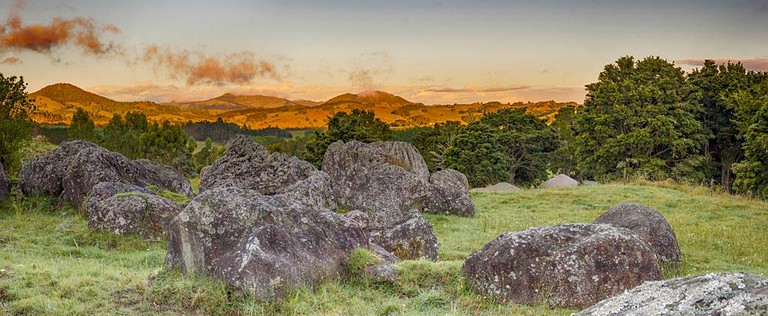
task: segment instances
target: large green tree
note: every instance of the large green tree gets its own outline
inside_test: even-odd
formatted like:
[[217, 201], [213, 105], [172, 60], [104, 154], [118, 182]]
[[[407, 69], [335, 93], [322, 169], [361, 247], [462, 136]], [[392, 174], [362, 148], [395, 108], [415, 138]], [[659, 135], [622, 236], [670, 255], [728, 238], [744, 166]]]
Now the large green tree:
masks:
[[553, 122], [549, 125], [558, 131], [560, 144], [557, 150], [552, 153], [550, 168], [551, 171], [568, 175], [574, 176], [577, 164], [577, 159], [574, 148], [575, 138], [574, 132], [575, 128], [575, 122], [576, 116], [581, 107], [568, 106], [560, 108], [555, 116]]
[[446, 168], [445, 159], [446, 152], [451, 148], [454, 138], [461, 132], [463, 127], [461, 123], [456, 121], [450, 121], [448, 122], [435, 124], [433, 128], [427, 128], [420, 131], [414, 136], [411, 142], [419, 151], [425, 160], [428, 167], [432, 172], [440, 169]]
[[705, 132], [709, 138], [703, 153], [710, 158], [706, 171], [708, 177], [715, 180], [723, 186], [726, 190], [730, 191], [732, 182], [732, 164], [740, 160], [744, 155], [738, 135], [735, 110], [731, 105], [730, 96], [749, 87], [751, 83], [751, 77], [742, 65], [730, 63], [718, 66], [713, 60], [706, 60], [703, 68], [694, 70], [688, 75], [688, 79], [695, 91], [690, 99], [700, 104], [703, 110], [699, 114], [699, 120], [702, 124]]
[[696, 166], [701, 163], [699, 152], [706, 142], [706, 133], [696, 116], [703, 110], [698, 103], [690, 101], [691, 87], [686, 81], [683, 71], [669, 62], [657, 57], [649, 57], [639, 61], [629, 56], [618, 59], [615, 64], [606, 65], [595, 83], [587, 85], [587, 95], [583, 111], [577, 117], [574, 134], [576, 154], [579, 159], [579, 168], [583, 176], [610, 179], [632, 176], [650, 179], [661, 179], [671, 177], [678, 179], [698, 178]]
[[504, 181], [508, 181], [509, 177], [507, 166], [508, 158], [506, 154], [497, 128], [480, 122], [475, 122], [463, 128], [459, 134], [453, 139], [451, 147], [446, 151], [444, 163], [446, 167], [460, 171], [467, 177], [471, 187], [480, 187]]
[[552, 153], [559, 147], [559, 143], [557, 131], [535, 116], [526, 113], [526, 109], [503, 109], [486, 115], [479, 120], [480, 123], [485, 124], [494, 128], [498, 142], [502, 146], [507, 157], [505, 166], [508, 176], [508, 181], [517, 184], [530, 185], [546, 177], [548, 164]]
[[338, 140], [347, 141], [354, 140], [364, 142], [387, 141], [392, 140], [392, 133], [387, 124], [375, 117], [375, 113], [371, 111], [355, 109], [350, 113], [342, 112], [338, 112], [329, 118], [326, 132], [319, 132], [315, 137], [307, 143], [306, 155], [302, 158], [320, 167], [324, 158], [325, 152], [330, 144]]
[[70, 124], [68, 128], [68, 140], [81, 140], [94, 141], [96, 140], [95, 125], [93, 121], [90, 117], [87, 112], [80, 108], [77, 108], [73, 116]]
[[731, 105], [735, 110], [737, 126], [740, 136], [743, 140], [742, 147], [744, 151], [744, 159], [732, 166], [736, 176], [733, 186], [736, 191], [742, 193], [760, 197], [768, 200], [768, 74], [751, 74], [752, 78], [759, 82], [749, 88], [733, 93], [730, 98]]
[[27, 86], [22, 77], [11, 76], [7, 78], [0, 72], [0, 163], [2, 163], [6, 172], [11, 173], [18, 169], [21, 159], [19, 151], [26, 141], [30, 140], [34, 124], [29, 118], [28, 114], [35, 109], [33, 103], [29, 98], [26, 91]]

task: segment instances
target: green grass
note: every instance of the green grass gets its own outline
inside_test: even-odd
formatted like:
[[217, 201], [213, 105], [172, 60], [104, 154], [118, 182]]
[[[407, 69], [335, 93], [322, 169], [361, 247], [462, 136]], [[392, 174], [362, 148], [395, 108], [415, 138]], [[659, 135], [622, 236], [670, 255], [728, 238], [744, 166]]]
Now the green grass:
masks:
[[[464, 258], [503, 232], [523, 230], [529, 227], [577, 222], [590, 222], [614, 205], [626, 201], [634, 201], [656, 208], [668, 219], [676, 233], [684, 256], [680, 274], [687, 275], [729, 270], [768, 275], [768, 229], [768, 203], [743, 198], [711, 193], [704, 189], [642, 183], [633, 185], [612, 185], [544, 190], [527, 190], [511, 193], [481, 193], [471, 195], [477, 206], [477, 217], [468, 218], [440, 215], [426, 215], [434, 225], [440, 244], [440, 262], [406, 261], [395, 264], [400, 278], [395, 284], [373, 284], [362, 278], [352, 278], [343, 282], [325, 282], [316, 286], [293, 290], [277, 302], [265, 303], [254, 302], [248, 295], [240, 294], [209, 278], [185, 275], [164, 269], [165, 243], [148, 241], [135, 236], [118, 236], [88, 229], [86, 220], [71, 207], [55, 208], [49, 199], [0, 202], [0, 314], [33, 314], [80, 315], [105, 314], [129, 315], [142, 314], [258, 315], [263, 314], [330, 315], [493, 314], [537, 315], [545, 314], [568, 315], [573, 310], [552, 310], [542, 306], [535, 307], [496, 304], [468, 291], [459, 273]], [[361, 253], [361, 261], [367, 261], [366, 253]]]

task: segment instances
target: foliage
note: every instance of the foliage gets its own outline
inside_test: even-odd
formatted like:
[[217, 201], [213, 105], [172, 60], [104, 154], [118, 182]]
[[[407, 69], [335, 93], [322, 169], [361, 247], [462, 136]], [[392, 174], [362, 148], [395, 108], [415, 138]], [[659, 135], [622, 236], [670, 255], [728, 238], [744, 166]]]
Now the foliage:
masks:
[[417, 148], [423, 157], [430, 171], [435, 171], [446, 168], [445, 159], [445, 154], [452, 145], [454, 138], [461, 132], [463, 125], [457, 121], [450, 121], [448, 122], [435, 124], [434, 127], [420, 130], [413, 138], [410, 142]]
[[364, 142], [387, 141], [392, 139], [392, 133], [387, 124], [375, 116], [375, 112], [357, 109], [353, 109], [351, 113], [341, 112], [336, 113], [328, 119], [328, 129], [323, 133], [318, 133], [316, 137], [307, 143], [307, 149], [304, 159], [318, 166], [321, 165], [327, 148], [332, 143], [339, 140], [347, 142], [353, 140]]
[[467, 177], [471, 187], [479, 187], [508, 180], [507, 165], [508, 159], [496, 128], [481, 122], [475, 122], [463, 128], [460, 133], [456, 135], [452, 142], [452, 146], [445, 152], [445, 166], [462, 172]]
[[743, 140], [742, 147], [744, 151], [744, 161], [734, 164], [733, 168], [736, 175], [733, 188], [738, 192], [753, 195], [768, 200], [768, 79], [768, 75], [762, 74], [760, 82], [749, 89], [734, 94], [731, 100], [736, 112], [739, 135]]
[[269, 127], [262, 129], [254, 130], [250, 129], [246, 126], [239, 127], [237, 124], [224, 122], [220, 116], [215, 122], [204, 121], [198, 122], [189, 122], [183, 125], [184, 131], [189, 135], [201, 141], [209, 138], [218, 143], [225, 143], [234, 136], [240, 134], [251, 136], [270, 136], [283, 139], [290, 139], [292, 136], [289, 131], [274, 127]]
[[557, 130], [549, 126], [543, 121], [532, 115], [526, 113], [526, 109], [503, 109], [480, 118], [479, 122], [495, 129], [499, 143], [504, 149], [506, 160], [505, 168], [508, 174], [508, 181], [517, 184], [530, 185], [541, 181], [547, 176], [546, 172], [551, 153], [557, 149], [559, 145]]
[[68, 140], [84, 140], [94, 142], [96, 141], [95, 125], [93, 121], [90, 117], [87, 112], [80, 108], [78, 108], [73, 115], [72, 120], [69, 126], [68, 131]]
[[667, 61], [657, 57], [649, 57], [639, 62], [628, 56], [618, 59], [616, 63], [607, 65], [598, 77], [598, 82], [587, 85], [587, 95], [583, 112], [578, 115], [574, 133], [576, 154], [579, 159], [578, 166], [583, 176], [616, 179], [623, 177], [638, 176], [650, 179], [663, 179], [669, 177], [700, 179], [700, 174], [680, 174], [678, 166], [689, 167], [699, 161], [697, 154], [706, 142], [705, 132], [696, 116], [701, 112], [701, 106], [695, 102], [690, 101], [691, 88], [685, 79], [683, 71]]
[[15, 174], [20, 165], [21, 159], [19, 151], [30, 138], [34, 125], [27, 115], [35, 109], [33, 103], [28, 97], [26, 90], [27, 85], [21, 77], [12, 76], [6, 77], [0, 72], [0, 162], [4, 167], [5, 172], [9, 174]]
[[553, 173], [565, 174], [574, 177], [578, 160], [574, 148], [575, 138], [574, 134], [576, 114], [583, 108], [575, 106], [567, 106], [560, 109], [554, 117], [554, 121], [549, 125], [558, 131], [560, 143], [558, 149], [552, 153], [550, 169]]
[[214, 147], [212, 139], [208, 138], [205, 142], [205, 145], [197, 152], [192, 155], [192, 159], [195, 169], [196, 173], [200, 174], [201, 169], [212, 164], [222, 155], [224, 151], [224, 147], [218, 146]]
[[365, 248], [358, 248], [353, 249], [350, 253], [346, 263], [348, 271], [352, 276], [362, 276], [365, 272], [367, 268], [371, 266], [381, 262], [381, 259], [374, 253], [370, 250]]

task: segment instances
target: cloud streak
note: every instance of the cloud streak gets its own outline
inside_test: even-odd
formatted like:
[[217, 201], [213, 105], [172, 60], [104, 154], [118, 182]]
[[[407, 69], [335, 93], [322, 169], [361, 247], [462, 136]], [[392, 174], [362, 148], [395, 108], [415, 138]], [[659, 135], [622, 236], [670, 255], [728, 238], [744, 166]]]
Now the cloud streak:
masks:
[[56, 48], [68, 45], [73, 45], [92, 55], [101, 55], [121, 52], [119, 45], [105, 39], [109, 34], [119, 34], [120, 30], [117, 26], [109, 24], [105, 25], [99, 25], [89, 18], [78, 17], [69, 19], [55, 16], [48, 24], [25, 24], [20, 15], [25, 5], [23, 1], [17, 0], [11, 8], [9, 15], [5, 24], [0, 25], [0, 52], [7, 51], [32, 51], [45, 54], [50, 54]]
[[[746, 69], [758, 71], [768, 71], [768, 58], [735, 59], [733, 58], [717, 58], [712, 60], [717, 64], [736, 63], [740, 62]], [[692, 66], [703, 66], [706, 59], [684, 59], [676, 61], [678, 64]]]
[[11, 65], [20, 64], [21, 62], [21, 60], [19, 58], [15, 57], [8, 57], [1, 60], [0, 61], [0, 65]]
[[458, 88], [445, 87], [431, 88], [424, 89], [425, 92], [444, 93], [485, 93], [506, 92], [520, 90], [524, 90], [532, 87], [526, 86], [512, 86], [510, 87], [496, 87], [476, 88], [472, 87]]

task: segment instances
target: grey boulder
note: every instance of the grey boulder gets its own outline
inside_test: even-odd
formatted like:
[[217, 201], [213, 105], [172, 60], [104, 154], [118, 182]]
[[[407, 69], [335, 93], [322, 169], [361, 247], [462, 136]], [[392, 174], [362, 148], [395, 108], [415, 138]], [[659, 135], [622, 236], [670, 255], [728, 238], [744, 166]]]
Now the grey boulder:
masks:
[[147, 238], [158, 238], [166, 236], [171, 219], [181, 212], [181, 207], [172, 201], [156, 195], [147, 189], [133, 185], [116, 182], [102, 182], [93, 187], [85, 203], [89, 227], [102, 230], [121, 235], [135, 233]]
[[659, 260], [666, 264], [675, 266], [680, 264], [682, 257], [676, 236], [671, 226], [663, 216], [656, 210], [637, 203], [625, 202], [614, 207], [607, 212], [603, 214], [594, 221], [595, 224], [607, 224], [628, 229], [632, 231], [648, 243], [656, 254]]
[[661, 271], [654, 254], [647, 243], [628, 230], [608, 225], [591, 224], [570, 224], [558, 226], [530, 228], [524, 231], [503, 234], [469, 256], [461, 270], [470, 289], [486, 297], [501, 301], [531, 305], [545, 303], [551, 306], [574, 308], [583, 308], [648, 281], [661, 279]]
[[283, 192], [292, 185], [307, 178], [318, 170], [309, 163], [298, 158], [280, 153], [271, 153], [248, 137], [239, 134], [231, 142], [226, 152], [210, 166], [204, 168], [201, 172], [201, 181], [200, 192], [219, 187], [226, 187], [233, 186], [245, 189], [254, 190], [266, 195], [271, 195]]
[[572, 178], [566, 175], [562, 174], [558, 174], [550, 179], [539, 185], [539, 188], [556, 188], [569, 187], [578, 186], [579, 182]]
[[443, 214], [449, 214], [468, 217], [474, 216], [475, 212], [475, 207], [470, 198], [469, 187], [468, 181], [465, 175], [458, 171], [450, 169], [445, 169], [433, 173], [430, 177], [430, 184], [428, 196], [424, 210], [425, 212]]
[[731, 272], [722, 272], [696, 276], [692, 276], [661, 281], [647, 282], [642, 285], [614, 297], [604, 300], [589, 308], [575, 314], [579, 316], [640, 315], [673, 315], [677, 316], [690, 315], [768, 315], [768, 279], [760, 276]]

